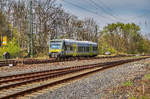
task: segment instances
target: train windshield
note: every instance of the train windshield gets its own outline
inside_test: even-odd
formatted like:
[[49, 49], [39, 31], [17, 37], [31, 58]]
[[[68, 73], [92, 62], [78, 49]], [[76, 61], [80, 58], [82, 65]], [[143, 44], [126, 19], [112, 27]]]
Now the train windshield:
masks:
[[50, 44], [50, 48], [53, 49], [61, 49], [61, 42], [56, 42], [52, 41]]

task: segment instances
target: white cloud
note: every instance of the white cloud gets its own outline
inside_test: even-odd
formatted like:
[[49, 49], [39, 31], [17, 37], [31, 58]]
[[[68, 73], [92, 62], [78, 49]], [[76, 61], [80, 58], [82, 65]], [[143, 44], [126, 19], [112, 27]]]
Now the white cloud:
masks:
[[[64, 5], [64, 9], [69, 12], [77, 16], [82, 19], [86, 17], [94, 18], [96, 22], [101, 26], [99, 27], [104, 27], [105, 25], [109, 23], [116, 22], [120, 21], [125, 23], [129, 23], [133, 22], [140, 25], [142, 29], [142, 31], [145, 31], [150, 33], [150, 17], [149, 19], [150, 14], [148, 14], [148, 12], [150, 13], [150, 1], [148, 0], [92, 0], [95, 2], [100, 6], [95, 7], [97, 6], [93, 4], [88, 0], [65, 0], [63, 1], [68, 1], [74, 4], [76, 4], [75, 5], [72, 5], [66, 2], [60, 2]], [[145, 25], [145, 21], [147, 22]], [[92, 13], [93, 12], [95, 13]], [[148, 16], [145, 16], [146, 15]]]

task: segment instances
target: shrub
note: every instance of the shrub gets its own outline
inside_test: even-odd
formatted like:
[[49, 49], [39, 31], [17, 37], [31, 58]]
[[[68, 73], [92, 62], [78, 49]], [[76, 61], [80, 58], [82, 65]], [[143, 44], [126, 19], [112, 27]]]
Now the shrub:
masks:
[[117, 50], [116, 50], [112, 47], [108, 45], [105, 41], [101, 41], [103, 42], [99, 43], [99, 54], [106, 54], [104, 53], [108, 51], [112, 54], [116, 54], [117, 52]]
[[146, 74], [144, 77], [148, 80], [150, 80], [150, 74]]
[[10, 53], [11, 58], [15, 58], [15, 57], [19, 56], [20, 48], [18, 44], [16, 39], [14, 37], [11, 41], [10, 40], [6, 46], [4, 46], [0, 47], [0, 58], [2, 58], [4, 52], [6, 52]]

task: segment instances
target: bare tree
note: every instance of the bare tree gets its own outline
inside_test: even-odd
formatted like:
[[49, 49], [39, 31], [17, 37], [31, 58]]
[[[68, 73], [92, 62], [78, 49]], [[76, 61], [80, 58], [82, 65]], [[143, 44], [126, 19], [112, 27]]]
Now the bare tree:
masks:
[[[48, 44], [49, 40], [57, 38], [64, 38], [82, 40], [86, 40], [93, 41], [95, 40], [96, 32], [95, 30], [96, 22], [92, 19], [79, 20], [76, 16], [70, 14], [65, 12], [61, 6], [61, 5], [56, 4], [56, 0], [33, 0], [33, 10], [32, 8], [33, 16], [33, 27], [34, 41], [34, 45], [37, 53], [38, 52], [45, 52], [46, 48], [48, 48]], [[13, 37], [17, 38], [18, 41], [20, 46], [22, 49], [26, 49], [28, 47], [29, 21], [30, 12], [29, 5], [29, 1], [27, 0], [1, 0], [0, 3], [0, 8], [6, 16], [6, 20], [7, 19], [9, 23], [9, 27], [13, 36]]]

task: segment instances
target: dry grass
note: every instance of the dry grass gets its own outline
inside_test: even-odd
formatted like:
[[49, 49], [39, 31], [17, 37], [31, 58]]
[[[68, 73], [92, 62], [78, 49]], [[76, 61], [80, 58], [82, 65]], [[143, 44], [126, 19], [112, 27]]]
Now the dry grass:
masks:
[[121, 83], [121, 85], [117, 86], [118, 87], [107, 89], [109, 90], [108, 92], [108, 96], [107, 94], [106, 98], [110, 99], [111, 96], [111, 99], [150, 99], [150, 63], [149, 61], [149, 65], [146, 69], [148, 70], [144, 73], [146, 74], [140, 77], [137, 77], [137, 78], [133, 80], [129, 80], [125, 82]]

